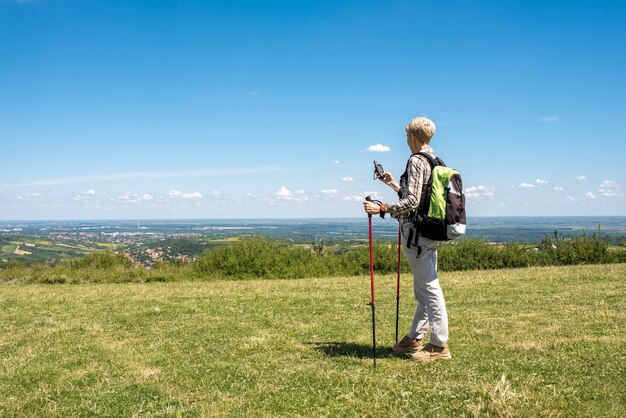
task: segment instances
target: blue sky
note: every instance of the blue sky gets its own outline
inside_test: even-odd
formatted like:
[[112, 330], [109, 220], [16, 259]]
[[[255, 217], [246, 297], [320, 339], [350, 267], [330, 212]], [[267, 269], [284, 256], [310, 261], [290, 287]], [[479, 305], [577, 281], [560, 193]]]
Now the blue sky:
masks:
[[[124, 1], [0, 0], [0, 219], [228, 218], [233, 217], [361, 217], [363, 195], [374, 193], [387, 202], [394, 200], [392, 189], [372, 180], [372, 159], [377, 159], [399, 179], [409, 154], [403, 128], [412, 117], [426, 115], [438, 125], [432, 146], [440, 157], [463, 174], [469, 216], [506, 215], [626, 215], [626, 167], [626, 3], [622, 1], [458, 1]], [[387, 152], [367, 151], [377, 144], [383, 145]]]

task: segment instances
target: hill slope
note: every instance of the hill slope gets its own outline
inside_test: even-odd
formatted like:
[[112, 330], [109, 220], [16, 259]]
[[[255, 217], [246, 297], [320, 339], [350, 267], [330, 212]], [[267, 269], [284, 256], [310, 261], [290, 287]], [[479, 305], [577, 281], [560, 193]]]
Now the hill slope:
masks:
[[[423, 365], [392, 356], [395, 317], [395, 276], [377, 276], [377, 325], [380, 359], [376, 370], [371, 367], [371, 328], [369, 302], [369, 277], [102, 285], [0, 286], [0, 416], [50, 415], [83, 416], [269, 415], [388, 416], [484, 414], [522, 416], [616, 416], [626, 408], [624, 370], [626, 339], [622, 326], [626, 321], [625, 284], [626, 264], [444, 273], [441, 278], [450, 312], [452, 362]], [[414, 307], [410, 277], [405, 275], [402, 282], [401, 333], [408, 327]]]

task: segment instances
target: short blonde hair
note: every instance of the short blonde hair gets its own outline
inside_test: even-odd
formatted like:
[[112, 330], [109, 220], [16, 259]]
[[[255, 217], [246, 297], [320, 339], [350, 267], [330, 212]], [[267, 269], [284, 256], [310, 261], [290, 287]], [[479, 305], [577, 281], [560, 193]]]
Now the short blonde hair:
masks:
[[432, 137], [435, 134], [436, 128], [435, 124], [429, 119], [425, 117], [419, 117], [410, 121], [408, 125], [405, 128], [406, 133], [415, 135], [421, 143], [429, 144]]

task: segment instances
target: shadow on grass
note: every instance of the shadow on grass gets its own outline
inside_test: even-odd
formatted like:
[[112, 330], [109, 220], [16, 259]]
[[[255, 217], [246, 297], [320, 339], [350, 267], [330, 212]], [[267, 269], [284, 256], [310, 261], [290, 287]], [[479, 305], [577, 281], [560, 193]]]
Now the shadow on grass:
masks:
[[[347, 342], [340, 342], [335, 341], [331, 342], [306, 342], [305, 344], [329, 357], [343, 357], [366, 358], [372, 358], [372, 346]], [[395, 356], [392, 349], [388, 347], [376, 347], [376, 358], [386, 358]]]

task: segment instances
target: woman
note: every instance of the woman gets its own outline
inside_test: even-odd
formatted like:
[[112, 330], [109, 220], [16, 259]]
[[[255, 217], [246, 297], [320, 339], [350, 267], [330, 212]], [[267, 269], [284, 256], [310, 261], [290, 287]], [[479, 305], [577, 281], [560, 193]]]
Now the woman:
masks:
[[[398, 184], [390, 173], [386, 172], [378, 178], [398, 193], [400, 199], [393, 203], [378, 205], [372, 202], [364, 202], [364, 209], [369, 214], [387, 213], [398, 220], [400, 225], [403, 248], [414, 276], [414, 294], [418, 303], [412, 323], [407, 335], [393, 347], [393, 352], [398, 353], [409, 353], [414, 360], [426, 362], [451, 359], [451, 354], [447, 344], [448, 336], [448, 318], [444, 298], [437, 274], [437, 250], [439, 243], [422, 236], [418, 237], [417, 246], [411, 245], [413, 234], [411, 216], [411, 212], [417, 209], [424, 198], [431, 173], [430, 164], [425, 156], [415, 155], [420, 152], [427, 153], [435, 159], [434, 152], [429, 143], [436, 130], [435, 124], [427, 118], [420, 117], [410, 121], [406, 128], [407, 142], [412, 154], [407, 163], [407, 167]], [[422, 342], [430, 327], [430, 342], [424, 346]]]

